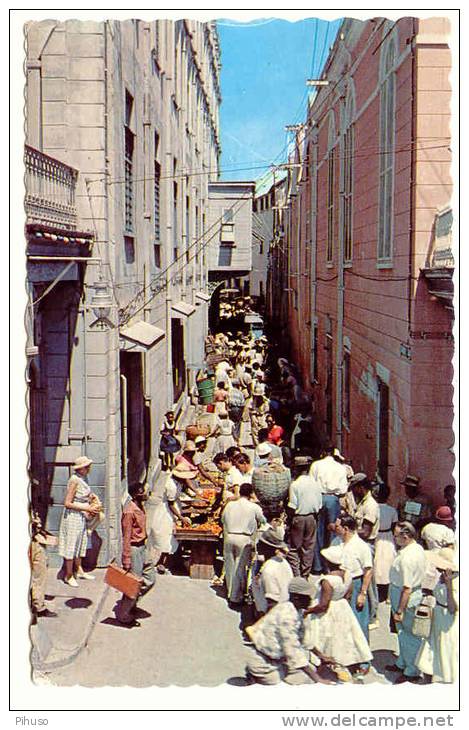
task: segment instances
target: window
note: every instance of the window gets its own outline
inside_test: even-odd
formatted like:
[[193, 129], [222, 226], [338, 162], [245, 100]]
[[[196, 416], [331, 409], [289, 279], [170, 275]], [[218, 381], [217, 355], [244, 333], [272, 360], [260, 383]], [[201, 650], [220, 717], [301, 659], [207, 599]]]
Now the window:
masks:
[[334, 172], [335, 156], [334, 149], [331, 149], [328, 156], [328, 172], [327, 195], [327, 261], [328, 263], [332, 262], [333, 258], [334, 221]]
[[344, 350], [343, 361], [343, 418], [344, 424], [348, 427], [350, 427], [350, 411], [351, 413], [350, 404], [351, 382], [351, 354], [348, 350]]
[[125, 260], [126, 264], [133, 264], [135, 261], [135, 247], [134, 238], [130, 236], [124, 236]]
[[263, 255], [264, 249], [264, 242], [262, 239], [259, 244], [259, 255]]
[[231, 266], [232, 262], [233, 245], [221, 243], [219, 250], [219, 255], [218, 266], [223, 267], [227, 267]]
[[232, 208], [228, 208], [223, 210], [221, 232], [221, 242], [224, 243], [229, 242], [234, 243], [234, 217]]
[[[178, 184], [174, 179], [173, 184], [173, 247], [176, 252], [174, 259], [175, 261], [177, 259], [178, 243], [178, 233], [179, 235], [178, 226]], [[176, 177], [177, 169], [177, 161], [174, 157], [173, 164], [173, 176]]]
[[154, 264], [157, 269], [161, 268], [161, 245], [159, 244], [154, 244]]
[[131, 125], [133, 108], [133, 98], [128, 91], [126, 91], [125, 100], [125, 117], [124, 142], [125, 148], [124, 153], [125, 183], [124, 187], [125, 205], [125, 231], [132, 233], [134, 228], [134, 208], [133, 171], [134, 145], [134, 135], [131, 129]]
[[155, 149], [154, 172], [154, 233], [155, 241], [160, 241], [161, 234], [160, 225], [160, 189], [161, 171], [161, 167], [156, 158], [158, 149], [158, 145], [159, 139], [157, 134], [155, 134]]
[[390, 261], [392, 257], [392, 234], [393, 200], [394, 156], [395, 112], [395, 75], [393, 70], [395, 62], [395, 42], [393, 38], [384, 49], [384, 65], [382, 71], [382, 83], [380, 101], [380, 157], [379, 190], [378, 233], [378, 261]]
[[342, 198], [343, 230], [343, 258], [345, 262], [352, 262], [353, 234], [353, 181], [354, 139], [354, 130], [353, 126], [354, 108], [352, 89], [349, 90], [345, 112], [344, 124], [345, 130], [343, 134], [343, 150], [341, 162], [342, 170], [343, 192]]
[[200, 217], [199, 206], [195, 206], [195, 260], [197, 264], [199, 261], [199, 256], [200, 248], [201, 244], [199, 240], [200, 236]]

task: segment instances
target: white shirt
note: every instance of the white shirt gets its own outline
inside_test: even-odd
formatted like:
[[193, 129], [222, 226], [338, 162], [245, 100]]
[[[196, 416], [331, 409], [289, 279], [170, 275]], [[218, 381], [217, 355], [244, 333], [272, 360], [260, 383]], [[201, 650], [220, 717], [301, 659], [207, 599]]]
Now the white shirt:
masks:
[[346, 543], [344, 542], [341, 567], [343, 569], [348, 570], [353, 578], [362, 576], [367, 569], [373, 567], [373, 559], [371, 550], [368, 544], [355, 533], [351, 539]]
[[397, 523], [398, 521], [398, 514], [396, 508], [392, 507], [392, 506], [382, 502], [379, 506], [380, 523], [379, 528], [379, 532], [391, 531], [392, 524]]
[[347, 472], [345, 465], [339, 463], [331, 456], [327, 456], [322, 459], [313, 463], [310, 469], [310, 475], [314, 477], [320, 483], [322, 494], [330, 494], [338, 496], [344, 495], [347, 491], [348, 487]]
[[379, 505], [373, 497], [371, 492], [367, 492], [362, 500], [358, 504], [355, 513], [355, 518], [359, 529], [361, 528], [365, 520], [371, 523], [372, 527], [370, 535], [368, 539], [373, 541], [377, 536], [380, 525], [380, 512]]
[[229, 502], [224, 509], [222, 516], [222, 522], [225, 532], [238, 534], [253, 535], [256, 531], [258, 527], [266, 521], [261, 508], [258, 504], [250, 501], [245, 497], [240, 497], [240, 499]]
[[322, 506], [322, 495], [320, 485], [315, 479], [305, 474], [300, 476], [291, 483], [289, 490], [289, 507], [295, 510], [295, 515], [306, 515], [314, 513], [318, 513]]
[[251, 484], [252, 482], [252, 478], [254, 470], [254, 467], [251, 467], [249, 471], [245, 473], [241, 472], [242, 482], [240, 483], [247, 483]]
[[283, 557], [275, 556], [266, 561], [257, 575], [254, 579], [256, 586], [256, 607], [261, 611], [266, 612], [268, 607], [266, 599], [269, 599], [277, 603], [284, 602], [289, 600], [289, 595], [288, 586], [293, 577], [293, 572], [288, 562]]
[[455, 544], [455, 532], [445, 525], [437, 523], [429, 523], [421, 530], [421, 536], [425, 542], [429, 550], [441, 549]]
[[402, 548], [397, 555], [390, 570], [390, 583], [398, 587], [405, 587], [413, 589], [421, 586], [426, 573], [427, 561], [424, 549], [415, 541]]
[[242, 473], [233, 465], [232, 465], [225, 474], [225, 484], [227, 488], [232, 488], [232, 487], [241, 485], [245, 481]]

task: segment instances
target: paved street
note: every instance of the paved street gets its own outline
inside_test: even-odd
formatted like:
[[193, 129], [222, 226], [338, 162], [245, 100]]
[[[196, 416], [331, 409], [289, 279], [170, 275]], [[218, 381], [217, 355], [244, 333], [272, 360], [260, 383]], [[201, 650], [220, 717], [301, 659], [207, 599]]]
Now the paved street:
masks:
[[[131, 678], [132, 685], [138, 687], [179, 685], [216, 686], [231, 680], [236, 685], [244, 675], [244, 645], [239, 627], [240, 615], [227, 607], [226, 601], [211, 588], [208, 581], [195, 580], [182, 576], [158, 576], [155, 588], [139, 601], [140, 628], [126, 629], [116, 625], [112, 609], [119, 594], [112, 588], [107, 589], [102, 581], [104, 571], [96, 571], [98, 578], [95, 584], [81, 582], [79, 588], [60, 607], [57, 598], [55, 605], [59, 610], [59, 620], [40, 620], [40, 624], [52, 637], [52, 632], [67, 631], [56, 638], [60, 645], [78, 643], [80, 630], [84, 633], [91, 620], [91, 615], [99, 606], [99, 594], [106, 590], [106, 596], [87, 644], [75, 659], [63, 667], [39, 672], [41, 679], [56, 685], [70, 686], [78, 683], [87, 686], [128, 685]], [[386, 632], [387, 607], [381, 606], [381, 628], [371, 632], [371, 646], [375, 654], [375, 667], [365, 681], [385, 683], [389, 681], [382, 673], [384, 665], [393, 659], [391, 652], [396, 640]], [[93, 605], [86, 605], [86, 594], [93, 597]], [[58, 658], [56, 654], [48, 656], [48, 662]]]

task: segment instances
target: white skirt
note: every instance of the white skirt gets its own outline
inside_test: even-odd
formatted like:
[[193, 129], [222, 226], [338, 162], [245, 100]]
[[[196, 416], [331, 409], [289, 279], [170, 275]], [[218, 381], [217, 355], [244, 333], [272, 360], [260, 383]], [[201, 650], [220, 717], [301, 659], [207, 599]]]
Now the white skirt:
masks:
[[381, 585], [386, 585], [390, 583], [389, 572], [396, 556], [396, 549], [391, 530], [390, 532], [379, 533], [375, 543], [374, 574], [376, 584]]
[[326, 613], [318, 615], [309, 615], [305, 620], [306, 627], [305, 644], [310, 650], [314, 648], [331, 657], [339, 664], [346, 667], [355, 664], [370, 662], [373, 657], [362, 630], [347, 600], [343, 598], [331, 602]]
[[178, 547], [178, 542], [175, 537], [173, 531], [175, 523], [168, 505], [167, 501], [161, 501], [155, 508], [149, 530], [149, 544], [152, 549], [157, 550], [163, 553], [171, 554], [175, 553]]
[[423, 672], [432, 676], [434, 682], [451, 683], [455, 682], [458, 676], [459, 644], [458, 615], [450, 613], [447, 608], [436, 605], [434, 609], [431, 633], [429, 640], [425, 640], [416, 661], [416, 666]]

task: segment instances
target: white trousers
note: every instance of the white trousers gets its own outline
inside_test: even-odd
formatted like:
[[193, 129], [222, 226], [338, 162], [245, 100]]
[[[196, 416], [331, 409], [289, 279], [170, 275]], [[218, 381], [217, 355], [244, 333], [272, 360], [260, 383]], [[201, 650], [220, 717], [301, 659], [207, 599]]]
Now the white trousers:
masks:
[[224, 537], [224, 555], [225, 577], [228, 595], [228, 600], [234, 603], [242, 603], [246, 591], [247, 573], [252, 553], [252, 540], [251, 536], [240, 534], [227, 533]]

